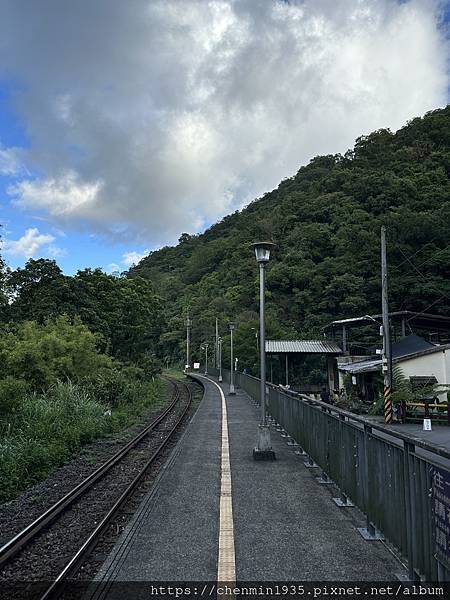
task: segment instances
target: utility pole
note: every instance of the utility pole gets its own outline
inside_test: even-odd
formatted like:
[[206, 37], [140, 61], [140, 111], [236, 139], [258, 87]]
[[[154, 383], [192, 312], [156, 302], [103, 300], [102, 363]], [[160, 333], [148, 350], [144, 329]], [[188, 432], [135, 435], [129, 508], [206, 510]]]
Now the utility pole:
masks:
[[189, 370], [190, 366], [190, 332], [192, 324], [192, 322], [189, 316], [189, 314], [186, 319], [186, 369]]
[[384, 383], [384, 422], [391, 425], [393, 418], [393, 411], [391, 395], [392, 389], [391, 353], [389, 317], [388, 302], [388, 277], [387, 266], [386, 243], [386, 231], [385, 226], [381, 226], [381, 262], [382, 284], [382, 324], [383, 342], [382, 367]]

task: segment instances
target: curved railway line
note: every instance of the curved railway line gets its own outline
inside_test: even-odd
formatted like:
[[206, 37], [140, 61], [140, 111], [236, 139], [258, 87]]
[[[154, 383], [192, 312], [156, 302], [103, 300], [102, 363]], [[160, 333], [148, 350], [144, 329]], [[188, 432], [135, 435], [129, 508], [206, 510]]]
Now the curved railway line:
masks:
[[[149, 487], [144, 485], [146, 478], [152, 483], [156, 474], [148, 474], [162, 465], [161, 456], [174, 437], [192, 405], [192, 390], [186, 383], [167, 378], [173, 388], [170, 404], [137, 435], [105, 462], [0, 548], [0, 586], [3, 590], [0, 598], [27, 598], [34, 600], [49, 600], [58, 597], [64, 588], [64, 583], [75, 575], [99, 541], [127, 503], [141, 499]], [[122, 519], [122, 524], [133, 512], [126, 512]], [[116, 522], [116, 535], [121, 531]], [[17, 582], [19, 578], [28, 581]]]

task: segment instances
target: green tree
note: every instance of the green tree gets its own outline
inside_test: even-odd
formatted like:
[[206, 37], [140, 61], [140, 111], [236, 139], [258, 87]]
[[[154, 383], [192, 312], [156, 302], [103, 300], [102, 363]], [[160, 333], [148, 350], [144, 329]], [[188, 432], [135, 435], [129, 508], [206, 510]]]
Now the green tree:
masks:
[[69, 379], [75, 381], [92, 376], [101, 369], [112, 368], [113, 364], [110, 358], [99, 353], [96, 347], [95, 335], [76, 317], [73, 324], [67, 316], [59, 316], [55, 320], [47, 321], [42, 325], [32, 321], [25, 321], [3, 335], [0, 339], [0, 379], [10, 377], [27, 382], [35, 390], [45, 390], [60, 380], [65, 380]]

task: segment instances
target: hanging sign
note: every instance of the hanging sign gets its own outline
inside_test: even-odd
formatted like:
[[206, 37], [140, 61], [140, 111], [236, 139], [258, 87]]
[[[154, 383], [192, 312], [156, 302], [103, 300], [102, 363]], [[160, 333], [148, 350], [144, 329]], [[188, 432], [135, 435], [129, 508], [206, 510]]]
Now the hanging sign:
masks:
[[423, 430], [426, 431], [431, 431], [432, 429], [431, 423], [431, 419], [426, 418], [426, 419], [423, 420]]

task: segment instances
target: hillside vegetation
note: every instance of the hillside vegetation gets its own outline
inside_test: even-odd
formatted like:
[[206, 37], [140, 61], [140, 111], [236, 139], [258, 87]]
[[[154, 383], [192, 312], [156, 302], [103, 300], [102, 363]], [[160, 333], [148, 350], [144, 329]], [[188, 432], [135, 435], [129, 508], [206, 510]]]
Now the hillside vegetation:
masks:
[[450, 295], [449, 271], [450, 203], [450, 107], [414, 119], [396, 133], [383, 129], [357, 139], [354, 148], [343, 155], [318, 156], [271, 192], [256, 200], [243, 210], [230, 215], [199, 236], [181, 235], [178, 245], [153, 252], [130, 271], [129, 276], [149, 279], [164, 301], [167, 325], [161, 338], [160, 355], [182, 357], [184, 350], [184, 319], [188, 310], [193, 320], [193, 354], [198, 357], [200, 342], [213, 338], [215, 318], [219, 317], [222, 335], [229, 319], [237, 321], [236, 345], [241, 366], [256, 366], [256, 348], [252, 328], [257, 326], [258, 270], [249, 244], [262, 239], [272, 240], [277, 246], [267, 270], [268, 335], [292, 338], [323, 336], [321, 328], [332, 320], [381, 311], [380, 260], [380, 226], [387, 226], [391, 310], [428, 311], [448, 315]]
[[[185, 363], [185, 317], [192, 317], [192, 359], [200, 359], [200, 343], [212, 341], [217, 317], [224, 342], [224, 365], [229, 365], [227, 321], [236, 321], [235, 348], [240, 368], [246, 367], [257, 375], [258, 270], [250, 244], [261, 239], [275, 241], [276, 247], [267, 270], [267, 327], [270, 338], [323, 337], [322, 327], [332, 320], [380, 311], [380, 226], [387, 226], [391, 310], [429, 311], [448, 315], [450, 296], [450, 182], [450, 106], [411, 121], [395, 134], [383, 129], [357, 139], [354, 148], [343, 155], [318, 156], [271, 192], [198, 235], [181, 234], [178, 246], [155, 251], [119, 278], [86, 268], [73, 276], [65, 276], [54, 260], [29, 260], [25, 267], [11, 271], [0, 257], [0, 501], [8, 499], [67, 460], [83, 443], [123, 427], [157, 402], [162, 388], [152, 380], [167, 358], [173, 364]], [[315, 384], [323, 380], [323, 369], [313, 361], [305, 361], [294, 375]]]
[[140, 279], [115, 278], [99, 271], [85, 270], [72, 277], [64, 276], [54, 261], [41, 259], [28, 261], [25, 267], [10, 271], [0, 259], [0, 502], [11, 498], [29, 485], [39, 481], [65, 462], [86, 443], [124, 428], [158, 405], [164, 393], [164, 386], [153, 380], [161, 365], [156, 356], [158, 340], [164, 323], [161, 304], [150, 283]]

